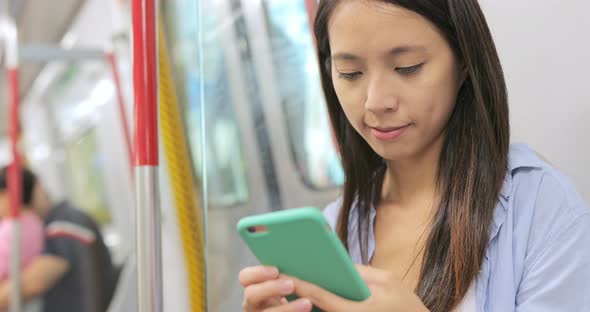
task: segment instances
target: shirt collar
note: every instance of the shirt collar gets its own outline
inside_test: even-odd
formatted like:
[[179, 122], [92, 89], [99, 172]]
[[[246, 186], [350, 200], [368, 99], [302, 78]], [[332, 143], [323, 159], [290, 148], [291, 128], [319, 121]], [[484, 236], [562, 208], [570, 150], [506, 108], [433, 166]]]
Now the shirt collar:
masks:
[[508, 166], [500, 193], [499, 201], [494, 211], [493, 222], [490, 234], [490, 241], [498, 235], [500, 229], [506, 218], [511, 194], [514, 187], [514, 176], [518, 170], [526, 168], [541, 168], [544, 164], [537, 154], [525, 144], [513, 144], [510, 148]]

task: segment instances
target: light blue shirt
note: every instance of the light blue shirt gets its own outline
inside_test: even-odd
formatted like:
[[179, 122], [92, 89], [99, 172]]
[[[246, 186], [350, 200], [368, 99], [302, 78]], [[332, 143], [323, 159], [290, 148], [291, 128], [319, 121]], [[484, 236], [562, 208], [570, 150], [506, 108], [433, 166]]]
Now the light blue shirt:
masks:
[[[509, 166], [494, 214], [489, 243], [481, 270], [476, 280], [476, 300], [478, 312], [583, 312], [590, 311], [590, 211], [568, 178], [543, 161], [526, 145], [512, 145], [509, 154]], [[356, 223], [358, 218], [357, 208], [353, 207], [350, 212], [348, 241], [351, 256], [354, 262], [362, 263]], [[335, 228], [342, 200], [338, 200], [324, 209], [324, 214], [331, 226]], [[373, 229], [375, 213], [373, 208], [371, 214], [368, 251], [370, 260], [375, 250], [375, 243]]]

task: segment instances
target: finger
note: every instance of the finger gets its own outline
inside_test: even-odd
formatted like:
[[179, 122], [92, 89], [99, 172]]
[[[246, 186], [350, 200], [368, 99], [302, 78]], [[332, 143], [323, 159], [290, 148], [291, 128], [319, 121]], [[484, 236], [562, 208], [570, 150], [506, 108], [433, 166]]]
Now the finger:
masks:
[[267, 309], [264, 310], [264, 312], [308, 312], [312, 311], [312, 304], [309, 299], [303, 298], [301, 298], [294, 301], [284, 304], [280, 306], [274, 307]]
[[246, 303], [243, 304], [243, 310], [245, 311], [249, 311], [253, 309], [256, 311], [258, 311], [282, 305], [288, 302], [283, 302], [284, 297], [282, 298], [278, 297], [274, 297], [266, 300], [256, 307], [251, 307]]
[[254, 284], [260, 283], [268, 280], [275, 279], [279, 278], [279, 272], [276, 267], [262, 266], [253, 266], [251, 267], [247, 267], [240, 271], [239, 276], [239, 280], [241, 285], [245, 287]]
[[249, 309], [258, 308], [262, 308], [272, 305], [280, 304], [280, 298], [293, 293], [295, 289], [293, 280], [277, 279], [264, 282], [263, 283], [253, 284], [245, 288], [244, 293], [244, 307]]
[[287, 277], [293, 280], [295, 285], [295, 292], [299, 297], [309, 299], [311, 303], [325, 311], [356, 311], [355, 308], [358, 304], [356, 302], [345, 299], [325, 290], [318, 286], [292, 277]]
[[356, 267], [363, 280], [369, 284], [382, 284], [387, 282], [390, 276], [390, 272], [385, 270], [378, 269], [373, 267], [357, 264]]

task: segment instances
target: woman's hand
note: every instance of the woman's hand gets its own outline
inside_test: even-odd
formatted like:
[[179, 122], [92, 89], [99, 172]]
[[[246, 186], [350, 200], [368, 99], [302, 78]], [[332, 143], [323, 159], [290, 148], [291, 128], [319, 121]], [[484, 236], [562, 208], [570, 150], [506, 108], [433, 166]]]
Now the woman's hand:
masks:
[[277, 269], [273, 267], [254, 266], [248, 267], [242, 270], [239, 275], [239, 279], [241, 284], [244, 288], [243, 310], [247, 312], [273, 312], [277, 311], [288, 312], [307, 312], [311, 311], [312, 306], [309, 300], [304, 298], [289, 302], [284, 297], [294, 293], [295, 289], [294, 279], [289, 278], [280, 275]]
[[[428, 310], [421, 301], [418, 296], [401, 283], [401, 281], [395, 277], [390, 272], [366, 266], [357, 265], [357, 269], [371, 290], [371, 296], [365, 301], [359, 302], [347, 300], [333, 294], [317, 286], [292, 277], [280, 277], [293, 280], [295, 285], [295, 293], [302, 298], [308, 299], [316, 306], [327, 312], [356, 312], [360, 311], [383, 312], [427, 312]], [[278, 306], [275, 311], [292, 311]]]

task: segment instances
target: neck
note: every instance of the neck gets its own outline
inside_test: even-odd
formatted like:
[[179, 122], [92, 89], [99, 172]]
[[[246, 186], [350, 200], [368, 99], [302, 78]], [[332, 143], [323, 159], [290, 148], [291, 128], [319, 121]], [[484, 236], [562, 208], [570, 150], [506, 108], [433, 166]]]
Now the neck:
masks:
[[51, 203], [47, 201], [40, 204], [32, 210], [40, 217], [40, 218], [45, 219], [51, 210], [52, 205], [51, 204]]
[[388, 202], [393, 202], [401, 204], [412, 202], [419, 198], [432, 200], [436, 194], [437, 186], [437, 177], [440, 154], [442, 149], [442, 140], [440, 137], [435, 143], [417, 155], [407, 159], [395, 160], [387, 161], [387, 169], [383, 185], [382, 194], [382, 199]]

